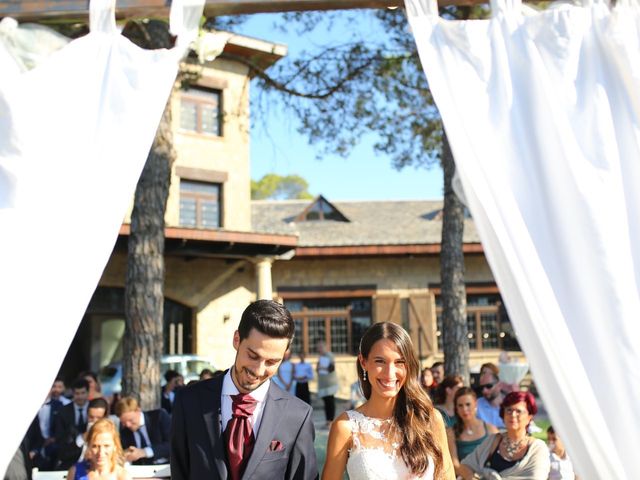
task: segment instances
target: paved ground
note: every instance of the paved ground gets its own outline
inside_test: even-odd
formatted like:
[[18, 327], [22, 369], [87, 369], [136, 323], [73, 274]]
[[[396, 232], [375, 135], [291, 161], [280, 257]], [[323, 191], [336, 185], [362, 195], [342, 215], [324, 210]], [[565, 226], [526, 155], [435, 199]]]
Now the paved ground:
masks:
[[[321, 399], [312, 398], [313, 416], [316, 433], [315, 445], [319, 469], [321, 471], [324, 464], [325, 458], [327, 441], [329, 430], [326, 426], [326, 421], [324, 411], [324, 405]], [[349, 408], [349, 401], [336, 398], [336, 417]]]

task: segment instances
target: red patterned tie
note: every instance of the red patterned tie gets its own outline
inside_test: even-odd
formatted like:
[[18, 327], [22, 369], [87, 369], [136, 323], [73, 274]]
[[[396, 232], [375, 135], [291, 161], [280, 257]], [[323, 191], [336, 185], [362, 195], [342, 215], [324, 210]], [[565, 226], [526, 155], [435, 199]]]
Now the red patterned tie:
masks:
[[236, 395], [231, 395], [232, 401], [232, 418], [228, 423], [224, 433], [227, 449], [227, 453], [230, 469], [230, 476], [232, 480], [239, 480], [243, 473], [244, 469], [253, 449], [254, 441], [253, 429], [250, 420], [258, 402], [248, 394], [238, 394]]

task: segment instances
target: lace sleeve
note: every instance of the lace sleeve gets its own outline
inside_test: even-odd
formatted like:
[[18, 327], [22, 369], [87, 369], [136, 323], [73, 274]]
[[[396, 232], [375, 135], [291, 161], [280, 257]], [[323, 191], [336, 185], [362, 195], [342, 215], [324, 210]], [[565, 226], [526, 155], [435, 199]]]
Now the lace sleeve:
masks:
[[399, 446], [398, 439], [398, 432], [392, 419], [380, 419], [368, 417], [355, 410], [351, 410], [346, 412], [350, 420], [352, 435], [352, 450], [356, 451], [364, 449], [369, 450], [380, 450], [389, 455], [395, 456]]

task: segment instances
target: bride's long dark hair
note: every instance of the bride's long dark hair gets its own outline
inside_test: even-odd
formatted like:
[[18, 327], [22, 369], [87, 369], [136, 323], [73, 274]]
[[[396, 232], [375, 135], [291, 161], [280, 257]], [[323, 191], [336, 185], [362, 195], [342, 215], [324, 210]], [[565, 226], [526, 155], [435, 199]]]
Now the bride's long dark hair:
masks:
[[[365, 360], [375, 343], [380, 340], [385, 339], [392, 341], [405, 361], [407, 372], [405, 382], [398, 394], [394, 409], [394, 418], [401, 436], [401, 443], [400, 452], [405, 463], [414, 475], [420, 476], [427, 470], [429, 463], [429, 457], [433, 459], [435, 470], [434, 479], [440, 478], [443, 467], [442, 451], [434, 439], [436, 412], [429, 397], [419, 383], [420, 370], [410, 337], [402, 327], [390, 322], [383, 322], [374, 324], [365, 331], [360, 344], [360, 353]], [[370, 398], [372, 389], [368, 378], [364, 381], [362, 365], [357, 361], [357, 370], [361, 388], [366, 400]]]

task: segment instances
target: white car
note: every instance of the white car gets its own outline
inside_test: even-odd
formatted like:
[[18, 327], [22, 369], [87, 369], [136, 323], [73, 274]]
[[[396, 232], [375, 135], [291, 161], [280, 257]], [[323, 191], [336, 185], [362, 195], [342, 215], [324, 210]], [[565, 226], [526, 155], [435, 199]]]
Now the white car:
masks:
[[[161, 382], [163, 386], [165, 382], [164, 377], [165, 372], [171, 369], [180, 373], [184, 378], [185, 386], [192, 380], [198, 380], [200, 373], [203, 369], [208, 369], [214, 372], [217, 370], [209, 358], [204, 356], [192, 354], [181, 354], [177, 355], [164, 355], [161, 360]], [[121, 392], [122, 387], [121, 383], [122, 379], [122, 362], [116, 362], [101, 368], [99, 374], [99, 379], [103, 395], [110, 395]]]

